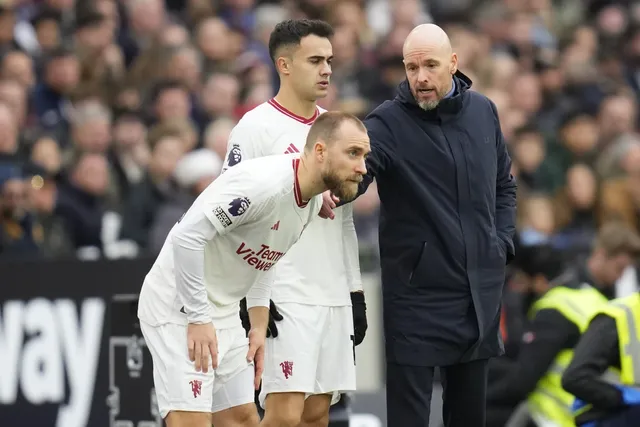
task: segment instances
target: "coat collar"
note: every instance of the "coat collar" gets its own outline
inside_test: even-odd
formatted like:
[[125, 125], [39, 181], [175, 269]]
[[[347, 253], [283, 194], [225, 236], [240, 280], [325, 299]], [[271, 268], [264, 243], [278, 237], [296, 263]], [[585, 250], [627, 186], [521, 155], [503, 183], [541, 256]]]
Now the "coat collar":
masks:
[[463, 94], [471, 88], [472, 80], [460, 71], [457, 71], [453, 77], [455, 85], [455, 89], [454, 93], [451, 97], [443, 99], [434, 110], [426, 111], [422, 110], [418, 105], [409, 87], [408, 81], [406, 79], [398, 86], [397, 91], [396, 100], [403, 104], [420, 111], [420, 117], [431, 118], [441, 118], [442, 116], [455, 115], [462, 109], [464, 99]]

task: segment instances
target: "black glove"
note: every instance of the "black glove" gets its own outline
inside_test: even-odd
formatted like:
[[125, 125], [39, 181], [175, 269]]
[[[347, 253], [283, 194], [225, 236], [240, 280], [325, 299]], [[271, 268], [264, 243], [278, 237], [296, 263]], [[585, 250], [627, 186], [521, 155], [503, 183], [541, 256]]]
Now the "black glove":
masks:
[[368, 326], [366, 314], [366, 306], [364, 292], [351, 292], [351, 296], [354, 328], [354, 342], [356, 346], [364, 340]]
[[[278, 332], [277, 327], [275, 321], [280, 321], [284, 318], [279, 312], [273, 301], [270, 300], [269, 317], [269, 322], [266, 335], [267, 338], [274, 337], [274, 338], [278, 336]], [[251, 328], [247, 305], [246, 298], [243, 298], [240, 302], [240, 316], [243, 327], [248, 335]]]

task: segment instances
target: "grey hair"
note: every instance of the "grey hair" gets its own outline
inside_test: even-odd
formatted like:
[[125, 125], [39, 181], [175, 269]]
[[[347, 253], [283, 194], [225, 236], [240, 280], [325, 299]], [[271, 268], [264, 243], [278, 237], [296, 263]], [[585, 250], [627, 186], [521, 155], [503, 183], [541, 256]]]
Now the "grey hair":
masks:
[[128, 13], [131, 13], [135, 10], [141, 5], [147, 3], [154, 2], [162, 4], [164, 8], [164, 2], [161, 0], [127, 0], [124, 4]]
[[632, 134], [624, 134], [615, 139], [608, 148], [601, 154], [596, 166], [597, 174], [604, 178], [612, 178], [622, 174], [621, 165], [621, 161], [627, 154], [631, 150], [636, 146], [640, 146], [640, 138]]
[[256, 8], [255, 13], [256, 24], [255, 29], [256, 34], [263, 30], [272, 31], [278, 23], [290, 18], [289, 12], [284, 8], [278, 5], [265, 4]]
[[236, 121], [230, 118], [226, 117], [222, 117], [213, 121], [206, 127], [205, 132], [205, 140], [207, 140], [220, 132], [226, 128], [232, 129], [237, 123]]
[[81, 126], [97, 119], [100, 120], [112, 121], [112, 116], [111, 112], [107, 107], [100, 103], [95, 102], [91, 102], [75, 108], [71, 111], [70, 118], [71, 124], [75, 126]]
[[204, 61], [202, 53], [193, 45], [189, 43], [176, 47], [171, 50], [170, 57], [172, 60], [176, 56], [186, 52], [191, 54], [195, 56], [197, 65], [199, 69], [202, 69], [204, 65]]

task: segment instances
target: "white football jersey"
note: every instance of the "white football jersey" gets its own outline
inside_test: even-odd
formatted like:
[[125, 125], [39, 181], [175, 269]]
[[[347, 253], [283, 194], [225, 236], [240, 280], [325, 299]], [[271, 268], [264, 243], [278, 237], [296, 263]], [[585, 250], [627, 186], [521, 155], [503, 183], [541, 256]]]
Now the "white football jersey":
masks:
[[[254, 283], [265, 282], [267, 274], [272, 272], [274, 266], [300, 237], [309, 222], [317, 218], [322, 204], [322, 196], [318, 195], [305, 204], [302, 200], [296, 173], [299, 162], [298, 155], [283, 155], [262, 158], [247, 162], [222, 175], [205, 189], [177, 224], [171, 230], [154, 264], [144, 280], [141, 292], [138, 314], [140, 319], [152, 325], [167, 323], [187, 323], [187, 314], [183, 308], [188, 305], [177, 286], [177, 270], [185, 270], [184, 264], [174, 269], [174, 245], [203, 234], [202, 228], [212, 226], [202, 252], [202, 272], [193, 271], [194, 276], [201, 273], [209, 303], [199, 316], [204, 319], [211, 318], [217, 328], [235, 327], [239, 325], [238, 304], [247, 294]], [[192, 271], [186, 271], [182, 277], [192, 277]], [[193, 287], [203, 289], [200, 283], [190, 283]], [[180, 263], [189, 264], [190, 260], [180, 258]], [[202, 305], [202, 298], [195, 303]]]
[[[275, 303], [290, 302], [315, 305], [340, 306], [351, 305], [349, 291], [362, 289], [360, 274], [357, 239], [353, 220], [351, 203], [334, 210], [335, 220], [320, 219], [311, 223], [297, 244], [293, 247], [276, 267], [274, 281], [271, 290], [271, 297]], [[288, 111], [273, 99], [247, 112], [231, 132], [223, 171], [249, 159], [286, 153], [303, 152], [309, 130], [316, 118], [326, 110], [318, 108], [312, 118], [306, 119]]]

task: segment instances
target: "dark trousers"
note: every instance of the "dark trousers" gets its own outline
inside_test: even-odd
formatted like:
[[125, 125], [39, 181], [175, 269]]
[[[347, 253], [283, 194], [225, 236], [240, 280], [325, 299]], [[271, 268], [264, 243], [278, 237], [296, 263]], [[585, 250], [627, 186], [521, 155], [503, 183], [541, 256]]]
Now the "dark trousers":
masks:
[[[487, 360], [481, 360], [460, 364], [440, 368], [443, 386], [443, 419], [445, 427], [485, 427], [486, 410], [487, 366]], [[386, 382], [387, 416], [387, 427], [428, 427], [429, 423], [434, 371], [433, 367], [410, 366], [387, 363]]]

